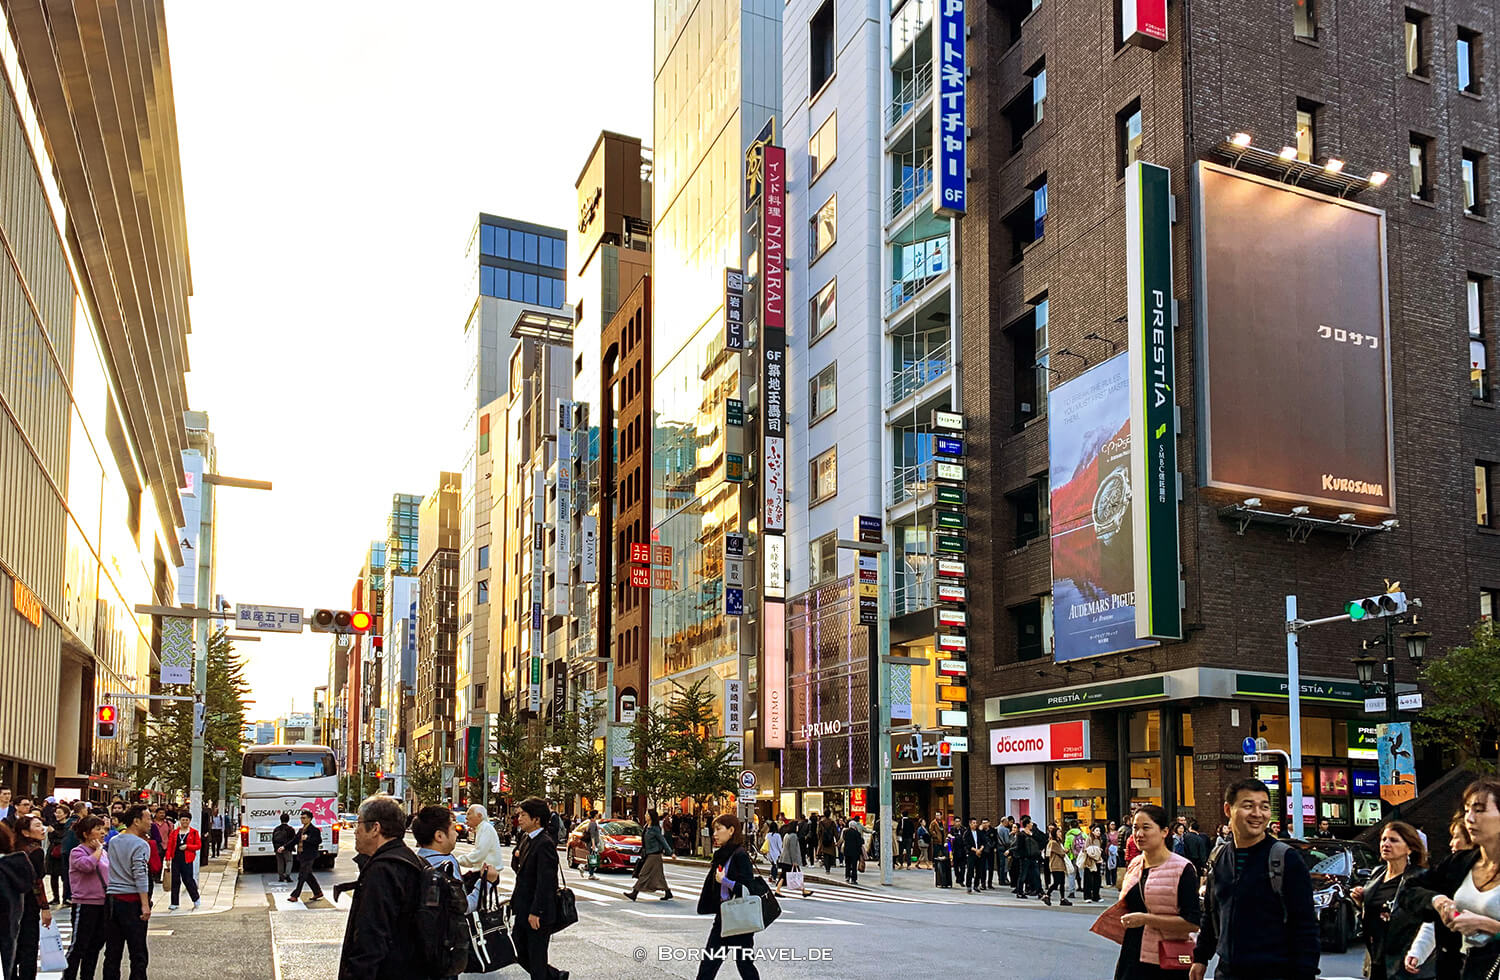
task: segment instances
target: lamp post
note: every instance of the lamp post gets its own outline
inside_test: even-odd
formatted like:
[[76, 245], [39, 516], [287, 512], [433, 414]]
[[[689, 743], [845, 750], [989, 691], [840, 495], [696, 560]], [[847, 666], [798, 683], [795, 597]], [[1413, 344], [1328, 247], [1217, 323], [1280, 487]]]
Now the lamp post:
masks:
[[[1362, 641], [1362, 655], [1352, 659], [1360, 685], [1367, 689], [1376, 689], [1383, 684], [1386, 698], [1386, 722], [1399, 722], [1400, 712], [1396, 676], [1396, 658], [1394, 625], [1398, 617], [1387, 617], [1385, 621], [1385, 633], [1383, 637]], [[1419, 670], [1424, 662], [1426, 646], [1431, 634], [1418, 630], [1401, 635], [1409, 659]], [[1376, 681], [1375, 668], [1378, 660], [1366, 651], [1383, 647], [1383, 681]], [[1415, 613], [1407, 617], [1399, 617], [1403, 623], [1415, 626], [1418, 618]]]

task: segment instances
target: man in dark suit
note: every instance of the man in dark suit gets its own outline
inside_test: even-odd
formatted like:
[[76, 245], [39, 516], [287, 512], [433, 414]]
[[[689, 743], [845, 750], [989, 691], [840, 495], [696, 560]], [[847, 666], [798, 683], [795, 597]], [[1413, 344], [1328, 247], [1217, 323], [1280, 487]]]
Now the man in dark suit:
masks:
[[544, 830], [549, 819], [550, 809], [545, 801], [532, 797], [521, 802], [518, 816], [520, 840], [513, 852], [512, 863], [515, 881], [510, 903], [514, 921], [513, 938], [518, 961], [533, 980], [567, 980], [568, 973], [549, 966], [547, 961], [550, 937], [556, 917], [556, 896], [558, 881], [557, 844]]

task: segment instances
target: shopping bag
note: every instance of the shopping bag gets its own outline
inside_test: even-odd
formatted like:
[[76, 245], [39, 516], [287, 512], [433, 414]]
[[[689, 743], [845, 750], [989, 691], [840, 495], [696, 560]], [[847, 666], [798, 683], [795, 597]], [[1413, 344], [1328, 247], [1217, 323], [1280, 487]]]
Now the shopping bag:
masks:
[[727, 937], [749, 934], [761, 931], [765, 928], [762, 899], [756, 896], [747, 894], [723, 902], [720, 907], [721, 925], [720, 935]]
[[785, 877], [787, 887], [800, 891], [805, 889], [804, 878], [804, 872], [800, 869], [795, 869], [787, 872]]
[[476, 910], [468, 916], [470, 936], [470, 953], [466, 973], [490, 973], [516, 962], [516, 954], [509, 932], [508, 909], [499, 896], [497, 886], [481, 878], [477, 885], [480, 895]]
[[59, 926], [55, 919], [51, 924], [40, 928], [40, 972], [59, 972], [67, 970], [67, 956], [62, 940]]

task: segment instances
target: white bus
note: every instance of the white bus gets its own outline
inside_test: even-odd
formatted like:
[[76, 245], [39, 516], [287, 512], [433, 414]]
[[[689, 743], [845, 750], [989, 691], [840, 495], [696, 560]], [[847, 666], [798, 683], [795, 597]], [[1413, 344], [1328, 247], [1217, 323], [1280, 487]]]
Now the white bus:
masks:
[[307, 809], [322, 832], [321, 854], [317, 867], [331, 868], [339, 848], [339, 822], [336, 806], [338, 783], [338, 765], [333, 752], [326, 746], [302, 744], [285, 745], [273, 744], [247, 747], [244, 751], [241, 790], [242, 817], [240, 827], [243, 869], [249, 870], [251, 863], [274, 863], [273, 832], [283, 813], [289, 814], [292, 828], [301, 828], [300, 813]]

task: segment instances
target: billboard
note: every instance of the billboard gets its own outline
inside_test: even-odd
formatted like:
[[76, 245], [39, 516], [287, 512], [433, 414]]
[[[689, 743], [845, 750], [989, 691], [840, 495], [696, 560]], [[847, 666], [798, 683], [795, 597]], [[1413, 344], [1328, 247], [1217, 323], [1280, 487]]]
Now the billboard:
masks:
[[1395, 512], [1392, 439], [1385, 217], [1382, 211], [1199, 161], [1195, 171], [1195, 286], [1199, 360], [1198, 413], [1204, 486], [1381, 515]]
[[1135, 628], [1134, 555], [1132, 509], [1129, 355], [1123, 352], [1049, 391], [1050, 497], [1055, 659], [1060, 662], [1151, 645], [1137, 638]]
[[994, 729], [990, 729], [990, 763], [1000, 765], [1091, 759], [1090, 723], [1086, 720]]

